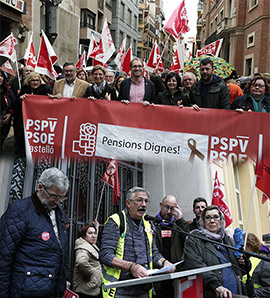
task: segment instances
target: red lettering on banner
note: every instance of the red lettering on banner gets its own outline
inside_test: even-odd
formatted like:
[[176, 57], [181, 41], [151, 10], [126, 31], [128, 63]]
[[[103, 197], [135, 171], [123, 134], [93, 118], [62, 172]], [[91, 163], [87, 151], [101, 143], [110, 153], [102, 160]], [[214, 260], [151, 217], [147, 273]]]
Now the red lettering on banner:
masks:
[[63, 158], [72, 157], [76, 158], [82, 156], [89, 158], [96, 156], [106, 157], [103, 152], [120, 160], [122, 152], [129, 154], [126, 160], [138, 160], [144, 156], [149, 160], [153, 158], [183, 158], [188, 161], [192, 152], [188, 145], [188, 140], [193, 140], [193, 147], [206, 158], [200, 158], [196, 154], [190, 162], [198, 162], [202, 163], [208, 160], [224, 162], [230, 160], [237, 162], [243, 162], [250, 158], [256, 159], [258, 147], [258, 135], [262, 134], [264, 143], [268, 146], [270, 139], [269, 133], [270, 119], [269, 114], [263, 113], [252, 113], [246, 112], [239, 114], [234, 111], [209, 109], [202, 109], [199, 113], [188, 107], [178, 108], [179, 107], [157, 105], [144, 108], [139, 104], [124, 105], [120, 102], [95, 100], [91, 101], [77, 98], [73, 101], [63, 97], [60, 101], [50, 100], [44, 96], [29, 95], [23, 102], [23, 107], [26, 141], [29, 154], [34, 158], [41, 156], [51, 156]]

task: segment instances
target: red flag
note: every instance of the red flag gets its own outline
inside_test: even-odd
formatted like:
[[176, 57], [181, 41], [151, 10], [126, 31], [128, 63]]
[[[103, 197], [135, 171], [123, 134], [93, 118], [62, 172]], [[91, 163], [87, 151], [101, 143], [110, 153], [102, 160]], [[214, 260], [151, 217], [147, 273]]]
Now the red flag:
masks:
[[11, 76], [15, 76], [15, 74], [10, 63], [9, 59], [7, 59], [2, 65], [0, 68], [5, 72], [10, 74]]
[[96, 58], [97, 55], [103, 53], [102, 50], [102, 48], [100, 48], [95, 39], [93, 33], [92, 35], [88, 51], [87, 59], [92, 58]]
[[178, 56], [178, 52], [176, 49], [175, 55], [174, 55], [171, 67], [169, 70], [169, 72], [174, 72], [179, 74], [179, 72], [181, 69], [181, 68]]
[[200, 50], [197, 50], [197, 57], [200, 57], [202, 55], [208, 54], [212, 55], [216, 57], [218, 57], [221, 47], [223, 39], [220, 39], [212, 43], [207, 45]]
[[103, 181], [112, 187], [113, 187], [113, 204], [116, 205], [117, 205], [121, 197], [120, 186], [118, 172], [118, 164], [117, 160], [113, 159], [109, 162], [107, 169], [104, 173], [101, 179]]
[[126, 38], [124, 38], [117, 54], [115, 58], [115, 62], [117, 66], [120, 71], [122, 70], [121, 67], [125, 56], [126, 42]]
[[[263, 135], [259, 134], [258, 150], [258, 154], [255, 172], [255, 175], [257, 175], [256, 183], [256, 187], [260, 189], [264, 194], [266, 197], [270, 198], [270, 148], [269, 139], [267, 143], [267, 139], [263, 140]], [[264, 196], [261, 203], [263, 203], [266, 201]]]
[[164, 69], [161, 57], [157, 43], [155, 41], [154, 46], [150, 54], [149, 59], [146, 65], [146, 69], [149, 71], [153, 72], [156, 69], [163, 73]]
[[122, 66], [122, 71], [127, 73], [130, 77], [131, 73], [130, 68], [130, 63], [132, 59], [132, 51], [131, 46], [130, 46], [124, 58]]
[[224, 216], [226, 224], [225, 227], [229, 226], [232, 222], [232, 217], [228, 207], [226, 203], [226, 201], [219, 182], [217, 174], [217, 172], [216, 170], [215, 179], [213, 193], [212, 201], [212, 205], [215, 205], [219, 207]]
[[107, 21], [107, 19], [105, 19], [102, 32], [101, 37], [99, 44], [99, 51], [102, 52], [97, 54], [99, 55], [96, 55], [95, 59], [100, 61], [104, 63], [104, 64], [108, 61], [115, 51], [115, 47], [112, 39], [109, 27]]
[[16, 53], [15, 48], [16, 40], [13, 35], [12, 33], [0, 43], [0, 56], [4, 56], [8, 58], [13, 62], [17, 61], [16, 60]]
[[42, 29], [42, 33], [41, 44], [40, 43], [39, 53], [35, 70], [36, 72], [47, 75], [49, 77], [54, 80], [56, 79], [57, 74], [53, 67], [53, 64], [57, 61], [57, 57], [46, 35]]
[[177, 39], [180, 35], [189, 31], [190, 29], [188, 26], [188, 22], [187, 13], [185, 5], [185, 0], [182, 0], [182, 1], [173, 13], [167, 22], [164, 27], [165, 30], [171, 34]]
[[85, 52], [84, 50], [81, 56], [76, 64], [76, 68], [79, 69], [84, 69], [86, 67], [85, 58], [86, 54], [85, 56]]
[[25, 65], [32, 66], [34, 69], [36, 65], [36, 57], [33, 43], [32, 36], [33, 35], [32, 33], [29, 41], [28, 46], [25, 53], [24, 58]]

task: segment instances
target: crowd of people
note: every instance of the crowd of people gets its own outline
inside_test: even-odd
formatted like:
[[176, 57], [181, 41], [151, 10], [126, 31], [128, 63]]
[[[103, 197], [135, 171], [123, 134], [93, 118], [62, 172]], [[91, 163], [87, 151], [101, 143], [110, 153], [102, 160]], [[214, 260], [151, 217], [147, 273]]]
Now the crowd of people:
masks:
[[[193, 202], [194, 221], [189, 222], [185, 220], [181, 208], [173, 195], [166, 195], [160, 202], [160, 211], [152, 217], [145, 214], [150, 203], [150, 193], [146, 188], [134, 187], [128, 190], [126, 197], [126, 206], [121, 212], [111, 215], [104, 224], [99, 248], [97, 241], [99, 230], [99, 224], [96, 220], [82, 227], [79, 238], [75, 242], [73, 254], [74, 255], [73, 274], [71, 274], [68, 251], [69, 241], [69, 223], [60, 203], [67, 199], [69, 180], [63, 172], [56, 168], [49, 168], [44, 171], [39, 178], [36, 190], [31, 196], [10, 204], [0, 219], [0, 298], [21, 298], [32, 297], [53, 298], [62, 297], [68, 287], [82, 298], [107, 297], [123, 298], [127, 297], [146, 298], [150, 297], [163, 298], [174, 297], [174, 282], [170, 280], [107, 289], [105, 286], [112, 282], [148, 277], [151, 269], [165, 267], [166, 273], [230, 263], [232, 265], [219, 269], [203, 272], [203, 294], [204, 298], [219, 297], [223, 298], [242, 297], [270, 297], [270, 250], [252, 233], [247, 235], [246, 250], [238, 251], [238, 255], [234, 253], [235, 241], [226, 233], [224, 215], [216, 205], [207, 206], [206, 198], [198, 197]], [[249, 251], [256, 253], [249, 259]], [[264, 255], [265, 259], [261, 260], [260, 255]], [[174, 264], [182, 260], [182, 264]]]
[[13, 119], [15, 142], [15, 156], [25, 155], [22, 109], [22, 102], [27, 94], [48, 95], [50, 99], [60, 99], [65, 96], [73, 100], [77, 97], [92, 100], [98, 99], [107, 100], [118, 100], [125, 104], [132, 103], [142, 103], [144, 107], [150, 104], [171, 105], [182, 107], [191, 107], [200, 112], [200, 108], [231, 109], [239, 112], [248, 111], [262, 112], [266, 113], [270, 112], [270, 96], [269, 83], [265, 77], [258, 73], [254, 75], [242, 90], [239, 86], [239, 82], [232, 79], [225, 81], [213, 73], [214, 67], [211, 57], [200, 61], [200, 81], [192, 68], [180, 76], [176, 73], [166, 70], [160, 75], [156, 72], [148, 79], [143, 76], [144, 72], [143, 60], [135, 57], [130, 64], [130, 77], [125, 73], [118, 73], [117, 78], [112, 70], [107, 70], [101, 65], [95, 65], [89, 73], [84, 70], [78, 70], [72, 62], [64, 63], [62, 72], [54, 83], [48, 77], [35, 73], [31, 66], [25, 66], [22, 71], [21, 77], [15, 77], [9, 80], [6, 75], [1, 69], [0, 76], [1, 112], [1, 148], [10, 128]]
[[[217, 206], [208, 206], [205, 198], [196, 198], [193, 203], [193, 210], [195, 217], [192, 222], [187, 222], [175, 197], [171, 195], [165, 196], [160, 203], [160, 211], [156, 214], [159, 224], [146, 220], [145, 215], [150, 202], [150, 193], [145, 188], [135, 187], [128, 191], [126, 199], [126, 208], [120, 213], [111, 215], [104, 225], [101, 238], [100, 249], [96, 243], [100, 224], [96, 221], [83, 227], [74, 247], [74, 266], [71, 280], [68, 251], [68, 221], [60, 203], [65, 200], [69, 185], [68, 179], [58, 168], [50, 168], [42, 173], [35, 192], [32, 196], [10, 204], [0, 221], [0, 297], [42, 297], [47, 298], [62, 297], [66, 288], [70, 287], [83, 298], [100, 297], [122, 298], [127, 297], [147, 298], [153, 295], [158, 298], [174, 296], [174, 285], [172, 281], [164, 281], [152, 284], [107, 289], [103, 286], [110, 282], [147, 277], [150, 269], [169, 266], [168, 272], [211, 266], [230, 262], [233, 266], [203, 273], [203, 285], [204, 297], [230, 297], [234, 295], [254, 297], [270, 297], [270, 287], [269, 262], [254, 258], [236, 257], [232, 250], [222, 244], [234, 246], [233, 240], [226, 234], [224, 216]], [[213, 73], [214, 67], [211, 58], [203, 59], [200, 64], [200, 81], [191, 69], [180, 76], [177, 73], [166, 71], [160, 75], [156, 74], [149, 79], [143, 76], [143, 61], [135, 57], [130, 64], [131, 76], [121, 72], [116, 78], [114, 72], [99, 65], [93, 67], [90, 74], [83, 70], [77, 70], [73, 62], [65, 62], [62, 73], [54, 83], [43, 75], [37, 74], [31, 66], [24, 66], [21, 76], [8, 80], [6, 74], [0, 69], [1, 121], [1, 148], [13, 122], [15, 141], [14, 148], [15, 156], [23, 156], [25, 152], [22, 104], [28, 94], [47, 95], [49, 100], [60, 100], [64, 97], [73, 100], [84, 98], [88, 100], [117, 100], [124, 104], [137, 103], [146, 106], [152, 104], [177, 106], [181, 108], [190, 107], [199, 112], [201, 108], [231, 109], [241, 113], [244, 111], [270, 113], [269, 83], [265, 77], [256, 73], [242, 90], [234, 80], [225, 81]], [[270, 256], [270, 250], [249, 233], [246, 250]], [[185, 261], [177, 266], [170, 266], [182, 259]], [[183, 233], [170, 229], [174, 227], [180, 229]], [[252, 287], [246, 285], [253, 279]]]

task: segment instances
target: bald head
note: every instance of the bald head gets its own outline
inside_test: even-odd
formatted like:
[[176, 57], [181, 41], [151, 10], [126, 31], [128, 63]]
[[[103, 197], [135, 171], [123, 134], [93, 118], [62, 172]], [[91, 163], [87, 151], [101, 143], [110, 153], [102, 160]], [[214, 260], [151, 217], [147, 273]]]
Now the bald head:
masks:
[[24, 67], [22, 73], [23, 78], [25, 79], [28, 75], [29, 74], [34, 71], [34, 68], [31, 66], [28, 65]]
[[177, 202], [176, 198], [172, 195], [168, 195], [163, 198], [163, 199], [160, 203], [160, 205], [161, 215], [164, 219], [169, 220], [172, 218], [174, 209], [177, 207]]

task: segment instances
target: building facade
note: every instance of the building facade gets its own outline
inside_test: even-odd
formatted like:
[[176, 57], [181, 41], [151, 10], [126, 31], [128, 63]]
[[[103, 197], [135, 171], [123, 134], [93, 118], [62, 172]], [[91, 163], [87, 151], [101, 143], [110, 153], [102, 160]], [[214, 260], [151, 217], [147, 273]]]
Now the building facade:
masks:
[[270, 6], [268, 0], [216, 0], [212, 5], [210, 0], [203, 0], [203, 24], [201, 37], [202, 41], [201, 47], [223, 37], [223, 44], [219, 56], [224, 58], [235, 67], [239, 75], [249, 76], [257, 72], [265, 73], [270, 71], [270, 54], [268, 47], [270, 40], [270, 34], [269, 30], [270, 24]]

